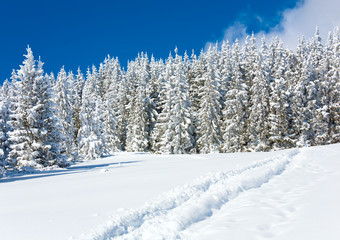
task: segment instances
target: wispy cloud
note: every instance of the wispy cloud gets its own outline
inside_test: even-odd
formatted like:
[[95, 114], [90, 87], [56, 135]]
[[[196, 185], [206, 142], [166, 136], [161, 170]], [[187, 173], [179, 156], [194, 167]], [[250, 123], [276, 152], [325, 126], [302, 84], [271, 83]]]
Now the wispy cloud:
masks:
[[339, 12], [340, 6], [340, 0], [306, 0], [299, 3], [296, 8], [290, 10], [286, 10], [283, 14], [283, 18], [279, 25], [274, 28], [267, 34], [269, 38], [275, 36], [277, 36], [283, 40], [283, 41], [288, 47], [293, 48], [297, 45], [297, 38], [303, 35], [308, 39], [314, 35], [316, 26], [320, 27], [320, 33], [323, 39], [326, 39], [328, 32], [333, 30], [335, 26], [340, 26], [340, 16]]
[[[333, 30], [335, 26], [340, 26], [340, 0], [302, 0], [297, 3], [296, 7], [292, 9], [288, 9], [277, 14], [283, 17], [279, 23], [265, 31], [260, 31], [255, 33], [258, 39], [265, 35], [268, 41], [273, 37], [277, 36], [282, 39], [285, 45], [290, 48], [296, 48], [298, 37], [304, 36], [308, 39], [314, 35], [316, 26], [320, 27], [320, 33], [324, 41], [327, 37], [328, 32]], [[248, 22], [242, 17], [245, 13], [241, 13], [238, 19], [224, 31], [223, 41], [224, 40], [234, 41], [237, 37], [242, 43], [248, 32]], [[259, 24], [262, 24], [265, 30], [267, 20], [260, 16], [255, 16]]]
[[240, 22], [237, 22], [225, 30], [224, 35], [224, 40], [234, 41], [236, 39], [243, 39], [247, 34], [247, 29], [246, 25]]

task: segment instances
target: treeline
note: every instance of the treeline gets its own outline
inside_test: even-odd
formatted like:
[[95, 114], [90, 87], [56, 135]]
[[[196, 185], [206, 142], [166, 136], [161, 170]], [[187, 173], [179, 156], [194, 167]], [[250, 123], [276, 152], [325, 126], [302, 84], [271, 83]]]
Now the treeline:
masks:
[[5, 81], [1, 89], [0, 102], [0, 171], [37, 169], [55, 166], [65, 167], [74, 161], [98, 158], [119, 151], [166, 153], [171, 154], [251, 151], [266, 151], [296, 147], [320, 145], [340, 142], [340, 36], [337, 27], [323, 46], [318, 30], [313, 38], [308, 41], [300, 38], [296, 51], [284, 49], [281, 41], [275, 37], [268, 45], [264, 38], [258, 45], [254, 36], [249, 36], [241, 47], [237, 39], [234, 43], [224, 42], [221, 47], [213, 46], [197, 55], [179, 55], [177, 49], [165, 61], [157, 60], [142, 53], [123, 70], [117, 58], [107, 57], [98, 68], [94, 66], [84, 76], [80, 70], [75, 75], [62, 68], [57, 76], [44, 74], [41, 60], [35, 60], [32, 52], [29, 47], [20, 69], [12, 72], [11, 82]]

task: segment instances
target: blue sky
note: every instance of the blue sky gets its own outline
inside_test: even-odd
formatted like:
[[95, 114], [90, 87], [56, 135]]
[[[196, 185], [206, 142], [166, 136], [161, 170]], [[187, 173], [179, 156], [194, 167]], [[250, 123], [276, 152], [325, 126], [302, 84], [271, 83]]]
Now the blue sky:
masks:
[[136, 57], [137, 53], [143, 51], [158, 58], [166, 58], [176, 45], [181, 53], [194, 49], [197, 53], [209, 42], [215, 42], [223, 39], [227, 36], [236, 37], [229, 30], [240, 22], [247, 33], [255, 32], [270, 33], [274, 28], [276, 32], [282, 32], [282, 21], [285, 17], [288, 9], [295, 9], [306, 1], [316, 1], [314, 0], [306, 0], [297, 5], [297, 0], [283, 0], [279, 1], [265, 0], [256, 0], [220, 1], [216, 0], [204, 1], [197, 0], [147, 1], [115, 0], [79, 1], [65, 0], [53, 1], [0, 1], [0, 81], [10, 77], [11, 69], [18, 69], [23, 60], [27, 45], [30, 45], [36, 57], [41, 56], [45, 71], [57, 73], [64, 64], [66, 70], [76, 70], [79, 66], [85, 74], [88, 66], [94, 64], [98, 66], [107, 55], [118, 57], [122, 65]]

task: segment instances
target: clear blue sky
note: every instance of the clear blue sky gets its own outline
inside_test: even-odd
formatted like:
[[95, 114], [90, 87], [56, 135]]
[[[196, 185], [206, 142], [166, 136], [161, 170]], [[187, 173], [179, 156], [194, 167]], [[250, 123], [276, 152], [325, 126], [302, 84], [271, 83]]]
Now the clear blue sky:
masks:
[[80, 66], [83, 72], [92, 64], [99, 65], [107, 55], [118, 57], [124, 67], [127, 61], [136, 57], [137, 53], [143, 51], [158, 58], [166, 58], [176, 45], [182, 54], [185, 50], [199, 52], [207, 42], [214, 42], [222, 39], [224, 30], [236, 21], [241, 21], [247, 25], [249, 33], [267, 30], [277, 24], [281, 18], [280, 12], [288, 8], [293, 8], [298, 0], [248, 0], [226, 1], [211, 0], [205, 1], [193, 0], [152, 1], [110, 0], [83, 1], [61, 0], [27, 1], [4, 0], [0, 1], [0, 82], [9, 77], [12, 69], [18, 69], [23, 60], [27, 45], [30, 45], [36, 57], [41, 56], [45, 71], [57, 73], [64, 64], [66, 69], [75, 71]]

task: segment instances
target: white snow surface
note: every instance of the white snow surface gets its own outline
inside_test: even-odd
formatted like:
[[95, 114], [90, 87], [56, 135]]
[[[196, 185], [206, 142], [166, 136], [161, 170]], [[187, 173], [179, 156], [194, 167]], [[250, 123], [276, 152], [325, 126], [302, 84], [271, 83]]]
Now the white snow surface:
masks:
[[235, 239], [239, 240], [264, 239], [322, 239], [333, 240], [340, 239], [340, 144], [326, 146], [262, 153], [209, 154], [205, 155], [156, 155], [136, 153], [119, 153], [114, 156], [77, 164], [67, 169], [54, 170], [28, 175], [11, 176], [0, 180], [0, 238], [5, 240], [28, 239], [36, 240], [45, 239], [172, 239]]

